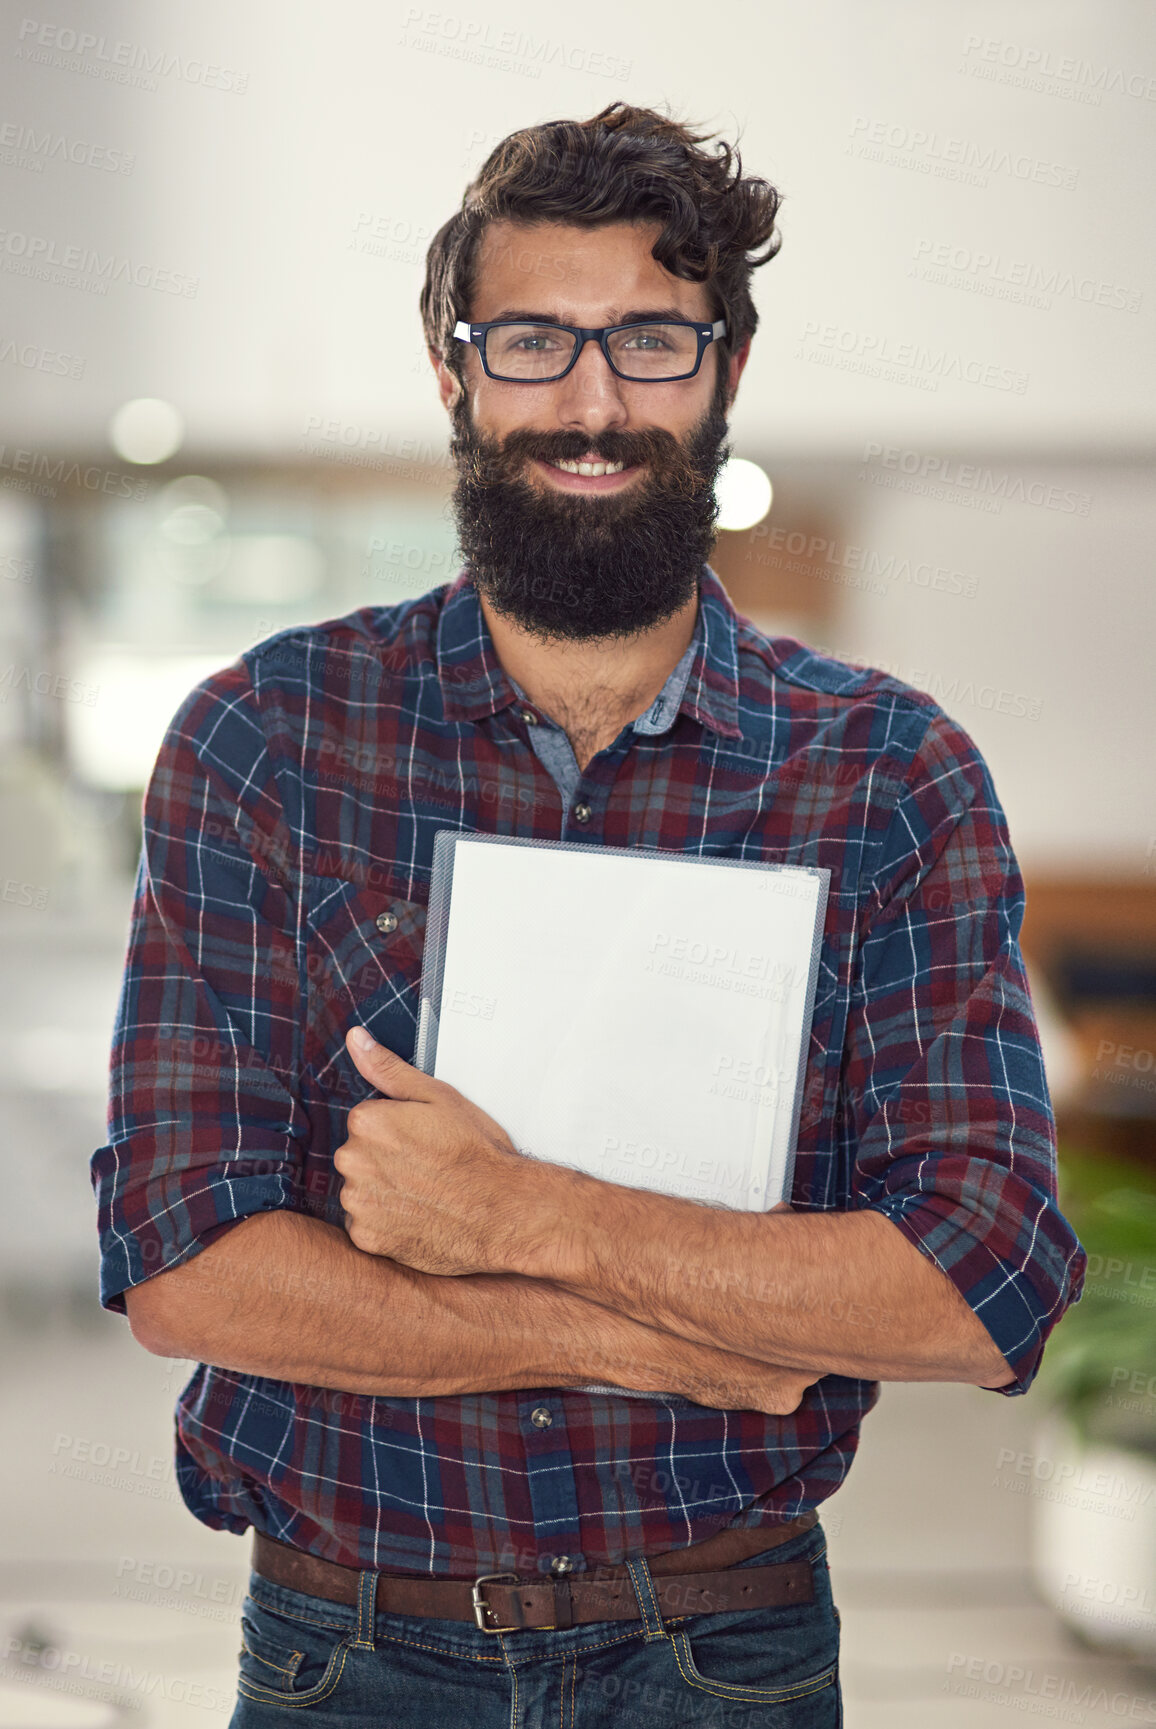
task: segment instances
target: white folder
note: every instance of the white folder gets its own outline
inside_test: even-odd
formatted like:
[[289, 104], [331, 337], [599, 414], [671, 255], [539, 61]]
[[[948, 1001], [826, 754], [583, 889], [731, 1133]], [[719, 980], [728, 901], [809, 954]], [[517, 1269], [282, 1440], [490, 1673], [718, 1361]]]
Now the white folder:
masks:
[[[498, 1121], [521, 1153], [576, 1168], [607, 1181], [740, 1209], [764, 1210], [789, 1197], [830, 870], [646, 848], [620, 848], [443, 830], [435, 838], [414, 1066], [451, 1084]], [[631, 1393], [627, 1388], [592, 1386], [583, 1391]]]

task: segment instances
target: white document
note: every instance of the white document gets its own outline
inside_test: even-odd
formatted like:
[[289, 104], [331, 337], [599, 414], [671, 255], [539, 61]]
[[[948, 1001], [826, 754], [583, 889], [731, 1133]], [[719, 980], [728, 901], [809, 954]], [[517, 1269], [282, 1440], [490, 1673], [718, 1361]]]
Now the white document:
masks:
[[446, 1080], [497, 1120], [523, 1154], [567, 1165], [605, 1180], [741, 1209], [764, 1210], [788, 1196], [829, 871], [573, 844], [531, 842], [446, 833], [439, 835], [424, 961], [417, 1066]]

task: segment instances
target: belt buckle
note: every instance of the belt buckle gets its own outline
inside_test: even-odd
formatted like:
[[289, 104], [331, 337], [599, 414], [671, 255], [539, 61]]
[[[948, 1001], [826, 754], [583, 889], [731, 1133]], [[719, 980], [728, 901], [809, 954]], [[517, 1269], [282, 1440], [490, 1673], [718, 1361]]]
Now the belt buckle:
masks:
[[501, 1581], [518, 1583], [518, 1575], [511, 1573], [498, 1573], [480, 1576], [473, 1582], [472, 1601], [477, 1625], [482, 1632], [499, 1634], [521, 1630], [517, 1627], [495, 1627], [487, 1626], [484, 1618], [487, 1613], [494, 1614], [492, 1606], [487, 1603], [480, 1589], [482, 1585], [488, 1582]]

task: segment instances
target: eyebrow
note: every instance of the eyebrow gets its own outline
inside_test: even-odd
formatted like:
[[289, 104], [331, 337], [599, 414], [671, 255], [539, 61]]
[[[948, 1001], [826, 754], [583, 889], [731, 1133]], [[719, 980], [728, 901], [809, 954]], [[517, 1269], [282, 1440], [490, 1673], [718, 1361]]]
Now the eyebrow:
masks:
[[[676, 307], [669, 306], [649, 309], [631, 309], [621, 313], [612, 309], [607, 315], [607, 325], [645, 321], [649, 322], [674, 320], [701, 323], [710, 321], [699, 318], [695, 318]], [[504, 308], [486, 322], [513, 321], [549, 324], [580, 324], [580, 320], [557, 313], [547, 313], [519, 308]]]

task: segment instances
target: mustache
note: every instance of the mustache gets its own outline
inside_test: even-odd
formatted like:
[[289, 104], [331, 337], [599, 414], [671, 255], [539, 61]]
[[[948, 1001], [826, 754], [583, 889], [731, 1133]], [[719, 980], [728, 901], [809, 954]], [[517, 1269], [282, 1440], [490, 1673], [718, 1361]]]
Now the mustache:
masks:
[[524, 467], [528, 460], [576, 462], [584, 457], [631, 466], [643, 465], [670, 490], [689, 494], [702, 486], [706, 477], [691, 453], [665, 428], [649, 428], [626, 432], [610, 429], [594, 436], [575, 431], [548, 433], [530, 428], [516, 428], [501, 441], [479, 434], [476, 428], [453, 440], [451, 448], [471, 481], [482, 484], [495, 482], [524, 483]]

